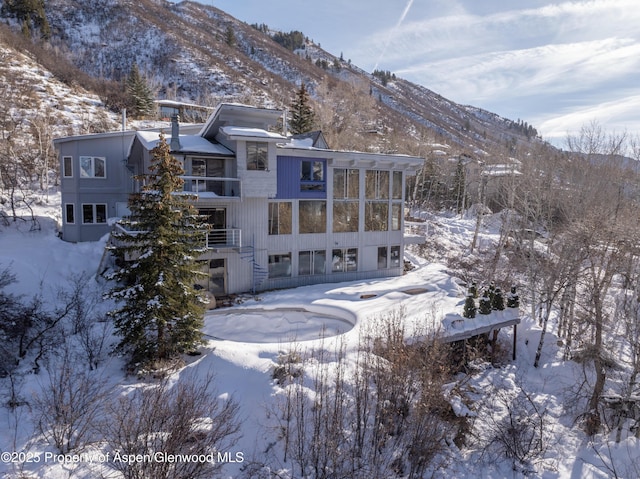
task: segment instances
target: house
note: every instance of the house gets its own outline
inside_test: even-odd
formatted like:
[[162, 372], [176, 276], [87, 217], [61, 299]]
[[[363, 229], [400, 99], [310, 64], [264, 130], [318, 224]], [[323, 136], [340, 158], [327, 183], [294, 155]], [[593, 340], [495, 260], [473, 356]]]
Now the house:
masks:
[[[275, 130], [283, 111], [236, 104], [220, 104], [203, 125], [186, 127], [173, 118], [170, 135], [166, 136], [173, 155], [181, 161], [185, 172], [184, 190], [193, 193], [197, 209], [208, 218], [211, 229], [207, 238], [207, 251], [200, 259], [209, 278], [201, 285], [215, 294], [223, 294], [299, 286], [308, 284], [376, 278], [402, 274], [405, 242], [403, 216], [406, 178], [421, 167], [424, 160], [416, 157], [330, 150], [320, 134], [290, 139]], [[114, 222], [107, 219], [126, 216], [128, 195], [142, 187], [136, 176], [148, 171], [152, 150], [159, 140], [159, 130], [144, 130], [59, 138], [54, 141], [61, 163], [62, 238], [67, 241], [94, 241], [109, 233]]]

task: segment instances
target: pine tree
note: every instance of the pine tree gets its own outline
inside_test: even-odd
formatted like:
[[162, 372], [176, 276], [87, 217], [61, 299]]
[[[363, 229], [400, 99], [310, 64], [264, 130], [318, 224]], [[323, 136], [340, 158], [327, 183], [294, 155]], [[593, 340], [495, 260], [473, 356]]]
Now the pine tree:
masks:
[[39, 29], [41, 38], [48, 39], [50, 35], [50, 27], [46, 17], [44, 0], [5, 0], [4, 4], [0, 8], [0, 14], [4, 15], [7, 14], [12, 15], [21, 23], [22, 33], [30, 38], [32, 29], [36, 30]]
[[143, 176], [147, 181], [141, 192], [132, 194], [129, 203], [131, 215], [123, 224], [127, 232], [113, 233], [113, 237], [120, 246], [115, 247], [115, 256], [121, 260], [127, 257], [136, 259], [129, 262], [120, 261], [121, 266], [108, 278], [119, 281], [106, 296], [117, 300], [119, 308], [109, 313], [114, 319], [116, 332], [121, 339], [115, 350], [129, 355], [132, 366], [170, 359], [196, 348], [202, 341], [202, 328], [205, 301], [194, 287], [198, 273], [196, 259], [205, 249], [205, 236], [206, 226], [187, 197], [182, 194], [183, 181], [180, 176], [184, 174], [181, 164], [170, 153], [170, 147], [161, 133], [158, 146], [152, 150], [151, 174]]
[[492, 309], [501, 311], [505, 309], [505, 303], [503, 294], [501, 288], [499, 288], [499, 287], [495, 289], [494, 294], [492, 300]]
[[231, 25], [228, 25], [225, 32], [225, 42], [227, 45], [231, 47], [235, 46], [236, 42], [236, 38], [235, 33]]
[[310, 105], [309, 95], [304, 83], [302, 81], [294, 99], [291, 105], [291, 117], [289, 123], [289, 128], [292, 134], [297, 134], [306, 133], [313, 130], [315, 119], [315, 114]]
[[472, 293], [470, 291], [466, 297], [464, 305], [463, 317], [468, 318], [474, 318], [476, 315], [477, 307], [476, 307], [474, 298]]
[[133, 62], [126, 84], [127, 101], [130, 112], [133, 117], [144, 117], [150, 115], [154, 109], [154, 96], [146, 81], [141, 75], [137, 64]]
[[479, 307], [478, 312], [483, 315], [490, 314], [492, 310], [492, 304], [491, 300], [489, 296], [489, 293], [486, 289], [482, 296], [479, 300]]
[[517, 293], [516, 286], [512, 286], [510, 292], [507, 296], [507, 307], [510, 308], [519, 308], [520, 303], [519, 302], [519, 296]]
[[472, 296], [474, 298], [478, 298], [478, 288], [476, 280], [471, 283], [471, 285], [468, 290], [468, 291]]

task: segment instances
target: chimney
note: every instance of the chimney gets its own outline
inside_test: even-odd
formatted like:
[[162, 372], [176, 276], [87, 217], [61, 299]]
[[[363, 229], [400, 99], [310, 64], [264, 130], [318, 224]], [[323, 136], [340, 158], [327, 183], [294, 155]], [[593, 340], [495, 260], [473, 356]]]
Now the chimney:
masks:
[[171, 134], [170, 147], [172, 151], [179, 151], [181, 147], [179, 139], [179, 115], [174, 113], [171, 117]]

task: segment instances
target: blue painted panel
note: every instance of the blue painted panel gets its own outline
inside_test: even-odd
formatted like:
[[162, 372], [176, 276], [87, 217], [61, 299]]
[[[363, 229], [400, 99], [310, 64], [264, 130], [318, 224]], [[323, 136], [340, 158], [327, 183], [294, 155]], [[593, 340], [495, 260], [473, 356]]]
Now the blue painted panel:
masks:
[[[322, 158], [305, 158], [290, 156], [277, 156], [277, 190], [276, 199], [326, 199], [327, 195], [326, 191], [327, 171], [326, 159]], [[301, 170], [303, 161], [307, 162], [312, 161], [321, 162], [323, 171], [323, 180], [319, 181], [305, 182], [301, 181]], [[308, 188], [311, 186], [318, 189], [303, 190], [304, 187]]]

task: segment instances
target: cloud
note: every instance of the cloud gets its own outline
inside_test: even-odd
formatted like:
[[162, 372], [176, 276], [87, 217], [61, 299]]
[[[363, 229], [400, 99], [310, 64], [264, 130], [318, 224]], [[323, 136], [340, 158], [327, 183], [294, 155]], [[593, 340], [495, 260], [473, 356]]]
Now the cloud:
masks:
[[[394, 28], [390, 33], [391, 34], [399, 28], [409, 12], [414, 1], [415, 0], [409, 0], [404, 9], [399, 19]], [[386, 52], [389, 42], [388, 38], [387, 41], [383, 46], [380, 56], [374, 67], [374, 71], [376, 69], [381, 60], [384, 56]]]
[[516, 9], [483, 15], [470, 13], [468, 8], [456, 14], [428, 18], [412, 16], [399, 30], [395, 28], [375, 32], [362, 41], [359, 48], [379, 51], [388, 43], [386, 61], [393, 67], [400, 62], [428, 59], [432, 61], [448, 58], [518, 48], [525, 48], [560, 43], [573, 43], [590, 39], [600, 39], [613, 36], [637, 36], [640, 13], [635, 0], [600, 0], [585, 2], [567, 2], [535, 8]]
[[564, 111], [551, 117], [538, 119], [538, 129], [545, 139], [561, 147], [568, 134], [578, 132], [581, 127], [595, 121], [606, 126], [607, 130], [618, 133], [629, 131], [640, 132], [640, 120], [636, 114], [640, 109], [640, 89], [615, 100], [568, 108]]
[[527, 0], [517, 3], [523, 7], [504, 11], [504, 2], [458, 0], [452, 14], [426, 17], [417, 2], [401, 28], [376, 33], [367, 38], [367, 47], [377, 52], [382, 38], [388, 38], [388, 46], [381, 67], [433, 90], [454, 101], [481, 107], [513, 119], [522, 118], [535, 125], [545, 136], [564, 137], [568, 131], [576, 131], [586, 122], [602, 118], [618, 129], [625, 124], [640, 128], [637, 79], [640, 68], [640, 12], [636, 0], [601, 0], [564, 2], [531, 8], [541, 2]]

